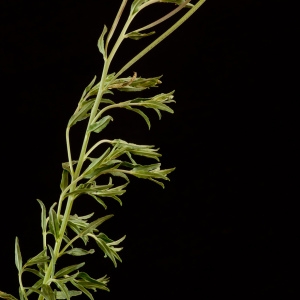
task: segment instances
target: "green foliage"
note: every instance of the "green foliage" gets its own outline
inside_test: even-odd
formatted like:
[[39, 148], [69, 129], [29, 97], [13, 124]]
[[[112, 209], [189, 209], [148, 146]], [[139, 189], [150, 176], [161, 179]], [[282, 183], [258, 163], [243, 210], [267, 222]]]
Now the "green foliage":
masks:
[[[200, 0], [195, 6], [191, 5], [189, 0], [136, 0], [132, 1], [128, 18], [110, 53], [107, 53], [108, 44], [120, 19], [127, 0], [123, 0], [118, 14], [106, 38], [107, 29], [105, 25], [98, 41], [98, 48], [104, 59], [102, 78], [96, 84], [96, 76], [84, 90], [74, 113], [69, 120], [66, 131], [68, 161], [62, 164], [62, 174], [60, 186], [61, 192], [58, 203], [54, 203], [50, 208], [47, 216], [46, 208], [41, 200], [37, 200], [41, 208], [41, 223], [43, 242], [42, 250], [35, 256], [23, 263], [18, 237], [15, 241], [15, 262], [19, 276], [19, 296], [21, 300], [27, 300], [30, 295], [37, 294], [40, 300], [68, 299], [83, 294], [93, 300], [92, 291], [102, 290], [109, 291], [107, 285], [109, 279], [106, 275], [96, 280], [82, 270], [86, 262], [79, 263], [56, 270], [57, 260], [65, 255], [69, 255], [82, 258], [95, 252], [94, 248], [84, 249], [87, 244], [91, 242], [99, 247], [105, 257], [110, 259], [116, 268], [121, 259], [118, 253], [123, 249], [119, 245], [124, 240], [125, 236], [116, 240], [110, 238], [100, 230], [101, 225], [114, 216], [110, 214], [93, 220], [94, 213], [84, 216], [71, 214], [74, 201], [82, 195], [88, 195], [91, 199], [96, 200], [105, 210], [108, 206], [103, 200], [109, 198], [115, 200], [122, 206], [121, 196], [126, 192], [130, 176], [150, 180], [164, 187], [163, 181], [169, 180], [168, 176], [175, 168], [161, 169], [160, 159], [161, 155], [153, 145], [139, 145], [119, 139], [110, 140], [104, 139], [100, 140], [88, 149], [88, 145], [91, 134], [101, 134], [113, 119], [110, 115], [106, 114], [108, 110], [119, 108], [139, 114], [145, 121], [150, 130], [151, 125], [150, 120], [144, 110], [153, 109], [161, 120], [162, 112], [173, 113], [173, 109], [168, 105], [175, 102], [173, 98], [174, 91], [167, 93], [160, 93], [146, 98], [139, 96], [120, 102], [113, 101], [114, 91], [139, 93], [151, 88], [158, 88], [162, 76], [148, 78], [138, 77], [136, 73], [127, 77], [119, 77], [123, 72], [177, 28], [203, 4], [204, 0]], [[154, 31], [146, 33], [139, 32], [148, 28], [153, 27], [170, 17], [184, 7], [191, 8], [188, 13], [123, 67], [118, 73], [108, 73], [110, 65], [117, 50], [124, 39], [128, 38], [136, 40], [153, 35]], [[179, 7], [157, 21], [127, 34], [127, 30], [133, 19], [141, 10], [152, 4], [159, 3], [174, 3]], [[79, 122], [88, 119], [85, 136], [80, 155], [77, 160], [72, 160], [72, 155], [69, 136], [70, 129]], [[36, 275], [37, 281], [30, 287], [24, 287], [22, 281], [22, 275], [27, 272]], [[105, 151], [98, 157], [92, 157], [91, 153], [103, 143], [109, 144]], [[141, 156], [156, 162], [144, 165], [137, 162]], [[0, 291], [0, 298], [11, 300], [17, 299], [13, 296]], [[119, 177], [124, 180], [124, 184], [114, 185], [112, 177]], [[108, 183], [100, 185], [98, 180], [104, 176], [109, 176]], [[51, 246], [48, 238], [49, 233], [56, 241]]]

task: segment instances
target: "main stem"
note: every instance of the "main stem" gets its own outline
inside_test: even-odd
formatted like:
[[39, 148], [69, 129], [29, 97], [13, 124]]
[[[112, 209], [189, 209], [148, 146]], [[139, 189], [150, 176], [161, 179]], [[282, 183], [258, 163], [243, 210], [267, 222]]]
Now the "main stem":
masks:
[[[127, 30], [135, 15], [134, 16], [130, 15], [125, 24], [109, 56], [105, 60], [98, 92], [90, 115], [79, 158], [75, 171], [73, 172], [72, 161], [70, 161], [70, 168], [73, 175], [71, 184], [70, 192], [72, 192], [76, 189], [77, 183], [73, 184], [72, 183], [78, 180], [84, 162], [86, 158], [86, 152], [90, 136], [90, 132], [87, 131], [89, 126], [94, 122], [103, 94], [105, 87], [105, 82], [110, 64], [117, 50], [124, 39]], [[59, 236], [56, 241], [53, 253], [53, 256], [44, 276], [43, 284], [48, 284], [54, 269], [60, 250], [61, 245], [63, 238], [71, 212], [73, 203], [75, 198], [72, 194], [68, 199], [59, 233]], [[148, 52], [169, 35], [185, 21], [206, 1], [204, 0], [199, 0], [197, 4], [168, 30], [137, 55], [130, 61], [115, 75], [113, 79], [117, 78], [133, 64]], [[69, 142], [67, 139], [68, 153], [69, 161], [71, 158]], [[42, 300], [45, 298], [40, 294], [38, 300]], [[63, 200], [60, 198], [60, 207]], [[67, 137], [69, 132], [67, 128]], [[122, 2], [126, 4], [126, 0]]]
[[[111, 61], [119, 46], [124, 38], [124, 34], [126, 31], [130, 23], [130, 17], [126, 23], [116, 43], [113, 48], [109, 58], [105, 61], [99, 86], [99, 88], [95, 102], [91, 112], [85, 135], [76, 169], [75, 170], [72, 177], [72, 182], [76, 180], [79, 176], [85, 159], [85, 156], [90, 136], [90, 132], [87, 131], [88, 128], [92, 123], [96, 115], [104, 90], [104, 86], [108, 71]], [[72, 194], [68, 199], [62, 223], [60, 228], [59, 235], [58, 239], [56, 240], [52, 258], [44, 277], [43, 284], [47, 284], [52, 274], [60, 251], [61, 245], [63, 238], [71, 212], [74, 200], [74, 196]], [[77, 185], [76, 183], [70, 188], [70, 192], [74, 191]], [[43, 300], [43, 296], [39, 295], [39, 300]], [[60, 207], [61, 203], [62, 199], [60, 199]]]

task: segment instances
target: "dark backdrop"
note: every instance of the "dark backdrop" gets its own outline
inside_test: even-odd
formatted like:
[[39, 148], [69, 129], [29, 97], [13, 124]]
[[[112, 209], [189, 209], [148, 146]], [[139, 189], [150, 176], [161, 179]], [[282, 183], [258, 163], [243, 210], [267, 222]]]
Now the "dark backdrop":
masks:
[[[123, 261], [117, 269], [98, 252], [88, 258], [86, 269], [94, 278], [107, 274], [111, 277], [111, 293], [99, 292], [96, 298], [117, 299], [121, 296], [136, 299], [155, 297], [169, 299], [177, 296], [186, 298], [217, 299], [221, 296], [233, 299], [293, 298], [298, 292], [296, 249], [300, 237], [296, 228], [298, 213], [297, 204], [299, 200], [296, 158], [299, 152], [297, 126], [299, 93], [296, 87], [296, 22], [290, 7], [282, 1], [268, 1], [208, 0], [198, 12], [166, 40], [125, 73], [127, 77], [135, 71], [142, 77], [163, 75], [159, 92], [167, 92], [176, 89], [175, 115], [164, 114], [161, 121], [152, 113], [152, 127], [150, 133], [142, 119], [129, 112], [116, 112], [113, 124], [101, 133], [101, 137], [120, 138], [136, 143], [153, 144], [161, 148], [163, 167], [177, 167], [164, 191], [152, 182], [133, 179], [123, 198], [123, 208], [108, 200], [109, 212], [116, 216], [104, 225], [102, 230], [114, 239], [127, 235], [121, 255]], [[62, 162], [67, 160], [64, 136], [65, 125], [75, 108], [83, 90], [95, 75], [101, 75], [102, 59], [96, 45], [104, 23], [110, 26], [121, 1], [81, 1], [62, 0], [58, 1], [1, 1], [0, 9], [1, 23], [1, 149], [2, 165], [0, 276], [0, 289], [17, 296], [17, 273], [14, 263], [14, 238], [19, 237], [24, 260], [41, 251], [40, 208], [35, 199], [42, 199], [48, 208], [58, 199]], [[117, 70], [153, 38], [138, 41], [125, 41], [111, 69]], [[136, 19], [135, 25], [139, 26], [155, 19], [169, 9], [168, 5], [156, 5]], [[106, 213], [90, 199], [82, 199], [74, 206], [74, 213], [83, 214], [93, 211], [99, 216]], [[75, 153], [79, 151], [83, 129], [79, 124], [78, 129], [74, 128], [71, 137]], [[172, 20], [158, 29], [159, 34]], [[81, 262], [80, 258], [70, 262]]]

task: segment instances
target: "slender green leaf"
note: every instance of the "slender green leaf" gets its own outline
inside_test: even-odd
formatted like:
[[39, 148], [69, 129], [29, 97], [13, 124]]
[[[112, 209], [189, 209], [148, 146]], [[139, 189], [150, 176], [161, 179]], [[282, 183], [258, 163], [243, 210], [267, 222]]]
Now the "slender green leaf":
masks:
[[80, 272], [77, 277], [77, 278], [81, 278], [83, 280], [77, 280], [77, 282], [78, 282], [85, 287], [90, 288], [96, 288], [105, 290], [109, 291], [109, 290], [106, 286], [106, 284], [90, 277], [87, 273], [83, 272]]
[[57, 278], [62, 277], [69, 274], [70, 273], [74, 271], [79, 269], [80, 268], [85, 265], [85, 262], [78, 264], [69, 266], [62, 269], [57, 272], [56, 272], [54, 277]]
[[63, 169], [61, 181], [60, 185], [61, 191], [63, 191], [67, 188], [68, 184], [68, 180], [69, 172], [67, 170]]
[[[60, 282], [65, 284], [76, 278], [79, 273], [79, 271], [77, 271], [77, 272], [71, 275], [65, 275], [65, 276], [64, 278], [60, 278], [59, 280]], [[54, 280], [56, 279], [51, 279]]]
[[84, 287], [90, 289], [99, 289], [109, 291], [109, 289], [104, 285], [99, 284], [101, 283], [93, 283], [80, 280], [78, 280], [78, 284], [79, 283]]
[[[64, 299], [66, 299], [70, 300], [70, 297], [68, 289], [65, 284], [58, 280], [53, 280], [53, 281], [61, 291], [64, 296], [63, 300]], [[57, 292], [56, 294], [56, 300], [57, 298]]]
[[[70, 166], [69, 162], [64, 162], [66, 163], [62, 163], [62, 168], [68, 171], [69, 173], [70, 171]], [[78, 161], [74, 161], [73, 159], [72, 164], [73, 165], [77, 164]]]
[[160, 121], [162, 116], [162, 115], [159, 109], [155, 108], [153, 108], [156, 112], [158, 115]]
[[68, 123], [68, 127], [72, 127], [73, 126], [78, 122], [88, 117], [89, 115], [87, 114], [89, 110], [90, 110], [94, 103], [94, 100], [89, 100], [91, 101], [85, 102], [83, 103], [82, 108], [71, 117]]
[[125, 234], [122, 238], [121, 238], [115, 241], [114, 241], [110, 239], [103, 233], [102, 233], [97, 236], [102, 238], [101, 239], [105, 240], [109, 246], [119, 245], [121, 242], [125, 240], [126, 236]]
[[97, 196], [90, 193], [89, 195], [92, 197], [100, 204], [106, 209], [107, 209], [107, 207], [103, 200], [101, 199]]
[[95, 75], [93, 79], [90, 83], [85, 89], [82, 95], [81, 100], [83, 100], [85, 96], [90, 90], [93, 86], [96, 80], [96, 76]]
[[52, 234], [53, 234], [56, 239], [59, 237], [59, 225], [56, 212], [54, 211], [54, 207], [56, 204], [55, 202], [54, 205], [52, 205], [49, 211], [49, 229]]
[[47, 285], [43, 284], [42, 287], [42, 291], [43, 295], [46, 299], [47, 300], [56, 300], [55, 297], [55, 295], [53, 291], [49, 285]]
[[[29, 295], [33, 292], [34, 292], [44, 297], [45, 298], [46, 298], [45, 294], [38, 289], [38, 288], [29, 287], [27, 288], [29, 292], [27, 292], [27, 295]], [[42, 287], [42, 284], [41, 285]]]
[[126, 35], [126, 38], [131, 38], [129, 39], [137, 40], [141, 39], [145, 37], [151, 36], [151, 35], [155, 34], [155, 31], [151, 31], [153, 32], [146, 33], [132, 32]]
[[8, 300], [16, 300], [18, 299], [13, 296], [13, 295], [5, 293], [1, 291], [0, 292], [0, 298]]
[[[57, 259], [55, 257], [53, 248], [49, 245], [47, 245], [49, 249], [52, 259], [53, 260], [55, 261]], [[52, 269], [51, 276], [53, 276], [55, 272], [55, 264]]]
[[[63, 237], [63, 239], [66, 243], [67, 245], [70, 241], [70, 240], [65, 234]], [[72, 247], [73, 247], [73, 245], [69, 245]]]
[[32, 273], [41, 278], [43, 278], [43, 274], [37, 270], [35, 269], [30, 268], [26, 268], [23, 270], [31, 273]]
[[109, 99], [103, 98], [101, 99], [101, 103], [110, 104], [112, 105], [116, 103], [115, 102]]
[[113, 215], [112, 213], [111, 215], [107, 215], [103, 217], [99, 218], [88, 225], [85, 229], [81, 231], [80, 235], [82, 236], [87, 234], [88, 233], [92, 232], [93, 230], [99, 226], [104, 222], [114, 216]]
[[116, 73], [114, 72], [109, 74], [108, 74], [105, 79], [105, 86], [109, 85], [111, 81], [114, 77]]
[[92, 254], [96, 251], [93, 249], [87, 250], [79, 248], [74, 248], [70, 250], [64, 252], [64, 254], [68, 254], [74, 256], [81, 256], [89, 254]]
[[87, 215], [83, 216], [77, 216], [75, 213], [74, 217], [76, 217], [78, 219], [82, 220], [86, 220], [90, 218], [94, 215], [94, 212]]
[[[78, 296], [78, 295], [82, 295], [82, 292], [80, 291], [72, 290], [68, 290], [68, 293], [69, 297]], [[64, 296], [66, 295], [62, 292], [57, 291], [56, 294], [56, 299], [68, 299]]]
[[19, 243], [18, 237], [16, 237], [15, 242], [15, 263], [17, 268], [19, 272], [22, 272], [22, 259]]
[[128, 183], [129, 181], [129, 180], [128, 176], [124, 173], [120, 171], [110, 171], [109, 174], [111, 174], [111, 175], [124, 178]]
[[108, 125], [110, 121], [113, 121], [113, 119], [110, 115], [104, 117], [97, 122], [89, 126], [87, 132], [94, 132], [99, 133]]
[[106, 56], [104, 44], [104, 37], [107, 31], [107, 28], [105, 24], [102, 32], [98, 41], [98, 47], [100, 52], [103, 56], [105, 58]]
[[153, 100], [150, 101], [142, 103], [144, 104], [142, 105], [148, 108], [158, 109], [161, 110], [166, 111], [170, 113], [174, 113], [174, 110], [173, 110], [168, 106], [162, 103], [156, 102]]
[[121, 263], [122, 261], [118, 254], [111, 249], [110, 248], [105, 242], [98, 238], [97, 243], [100, 249], [104, 252], [106, 256], [110, 258], [116, 268], [117, 266], [116, 257]]
[[150, 178], [148, 179], [156, 183], [162, 187], [164, 190], [165, 187], [163, 183], [159, 181], [152, 178]]
[[[92, 178], [96, 176], [100, 176], [100, 174], [104, 172], [106, 173], [110, 173], [106, 171], [109, 170], [111, 170], [112, 171], [118, 168], [120, 165], [121, 161], [119, 160], [110, 160], [108, 164], [105, 164], [101, 167], [99, 167], [93, 168], [93, 170], [87, 173], [84, 177], [85, 178], [90, 179], [88, 178]], [[119, 164], [115, 164], [119, 162], [120, 162]]]
[[46, 232], [47, 231], [46, 226], [46, 208], [42, 201], [38, 199], [37, 200], [39, 203], [41, 207], [41, 222], [42, 232]]
[[80, 284], [76, 283], [75, 280], [72, 280], [71, 283], [80, 290], [87, 296], [88, 296], [90, 300], [94, 300], [94, 299], [91, 293]]
[[75, 223], [69, 221], [68, 224], [68, 225], [76, 234], [77, 235], [82, 239], [85, 245], [87, 245], [88, 240], [88, 236], [80, 236], [81, 231], [80, 227], [76, 224], [73, 224]]
[[98, 282], [103, 282], [101, 283], [107, 284], [109, 281], [109, 277], [106, 276], [108, 275], [104, 275], [103, 277], [97, 279]]
[[136, 14], [139, 10], [139, 7], [144, 3], [150, 1], [148, 0], [134, 0], [131, 6], [131, 10], [130, 11], [131, 15], [132, 15]]
[[93, 160], [92, 162], [83, 173], [85, 174], [89, 174], [87, 173], [95, 168], [97, 168], [97, 166], [101, 164], [101, 163], [107, 156], [110, 152], [111, 148], [109, 148], [98, 158]]
[[[135, 78], [132, 82], [132, 77], [124, 78], [120, 78], [115, 80], [110, 87], [115, 88], [116, 88], [121, 91], [130, 92], [142, 91], [151, 87], [155, 87], [159, 84], [161, 83], [160, 78], [163, 76], [157, 76], [159, 77], [147, 78]], [[137, 98], [142, 101], [146, 100], [147, 99], [141, 98]], [[128, 102], [133, 102], [138, 100], [136, 99], [133, 100]], [[151, 97], [149, 100], [152, 99]], [[122, 82], [125, 81], [124, 83]]]
[[47, 249], [46, 248], [34, 257], [29, 259], [24, 266], [25, 267], [41, 263], [48, 262], [50, 258], [46, 254]]
[[138, 109], [133, 108], [129, 106], [126, 106], [128, 107], [124, 107], [127, 109], [135, 112], [142, 116], [146, 122], [148, 126], [148, 127], [150, 131], [151, 125], [150, 121], [148, 117], [145, 113]]
[[[32, 287], [34, 289], [40, 289], [43, 283], [43, 281], [44, 277], [43, 277], [37, 281]], [[33, 292], [35, 292], [31, 290], [27, 290], [26, 295], [27, 296], [28, 296]]]

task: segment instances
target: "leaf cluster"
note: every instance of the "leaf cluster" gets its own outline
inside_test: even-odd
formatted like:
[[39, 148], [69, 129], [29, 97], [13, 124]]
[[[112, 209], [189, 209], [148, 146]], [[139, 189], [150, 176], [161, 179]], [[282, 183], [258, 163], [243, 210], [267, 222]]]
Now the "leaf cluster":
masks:
[[[122, 73], [182, 24], [192, 13], [202, 5], [205, 0], [200, 0], [194, 7], [189, 0], [132, 0], [128, 18], [110, 53], [108, 53], [108, 45], [115, 31], [128, 0], [123, 0], [115, 20], [109, 32], [105, 24], [98, 41], [98, 48], [104, 59], [104, 63], [101, 80], [97, 82], [96, 75], [84, 90], [76, 108], [67, 125], [66, 138], [68, 161], [62, 164], [62, 175], [60, 185], [61, 192], [58, 203], [54, 203], [47, 212], [45, 205], [42, 201], [38, 200], [41, 210], [41, 225], [43, 241], [43, 250], [23, 263], [18, 237], [15, 241], [15, 263], [18, 270], [20, 300], [27, 300], [31, 294], [38, 294], [40, 300], [68, 299], [83, 294], [93, 300], [92, 292], [103, 290], [109, 291], [107, 284], [110, 280], [106, 275], [97, 279], [93, 278], [83, 270], [85, 262], [63, 267], [57, 270], [57, 260], [64, 255], [69, 255], [79, 257], [96, 253], [93, 248], [84, 249], [91, 240], [100, 248], [106, 258], [110, 259], [115, 267], [121, 260], [119, 253], [123, 248], [119, 246], [126, 236], [114, 241], [100, 230], [101, 225], [114, 216], [110, 214], [91, 221], [94, 213], [83, 216], [71, 214], [73, 202], [82, 195], [87, 195], [94, 199], [105, 209], [107, 208], [106, 199], [110, 198], [122, 205], [121, 197], [126, 191], [130, 176], [150, 180], [165, 188], [162, 181], [169, 180], [168, 176], [175, 168], [161, 169], [159, 149], [152, 145], [139, 145], [119, 139], [110, 140], [101, 139], [88, 149], [90, 135], [101, 134], [114, 118], [106, 113], [112, 109], [124, 109], [139, 114], [145, 121], [150, 130], [151, 125], [150, 120], [145, 110], [153, 109], [161, 120], [162, 112], [174, 113], [170, 105], [174, 101], [174, 91], [167, 93], [159, 93], [149, 97], [136, 96], [121, 102], [114, 100], [114, 90], [130, 93], [139, 93], [151, 88], [157, 88], [161, 83], [161, 76], [146, 78], [138, 77], [136, 73], [128, 77], [119, 77]], [[127, 38], [136, 40], [153, 35], [155, 31], [145, 33], [144, 30], [151, 28], [168, 19], [184, 7], [192, 9], [168, 30], [127, 63], [118, 73], [108, 73], [110, 64], [116, 52], [123, 40]], [[152, 23], [131, 32], [126, 32], [132, 21], [141, 10], [154, 3], [172, 3], [178, 6], [169, 13]], [[76, 123], [87, 120], [86, 131], [79, 158], [73, 161], [69, 133]], [[23, 286], [22, 275], [27, 272], [37, 275], [37, 281], [30, 287]], [[95, 149], [103, 144], [108, 144], [105, 151], [98, 157], [91, 155]], [[17, 300], [13, 296], [0, 291], [0, 297], [9, 300]], [[113, 183], [113, 177], [120, 177], [126, 181], [118, 186]], [[140, 157], [156, 161], [149, 164], [142, 164], [138, 162]], [[99, 184], [99, 179], [102, 175], [109, 177], [107, 184]], [[48, 235], [54, 237], [55, 243], [53, 247], [49, 244]], [[79, 242], [83, 242], [84, 246], [80, 247]]]

